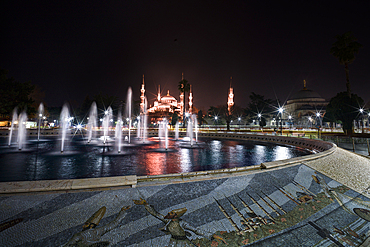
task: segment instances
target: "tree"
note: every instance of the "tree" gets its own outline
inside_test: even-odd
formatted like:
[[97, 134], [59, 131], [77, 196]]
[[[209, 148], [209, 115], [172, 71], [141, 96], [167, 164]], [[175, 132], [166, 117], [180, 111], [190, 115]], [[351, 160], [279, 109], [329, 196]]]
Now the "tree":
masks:
[[184, 100], [183, 104], [184, 102], [183, 109], [183, 122], [184, 126], [186, 125], [185, 122], [186, 105], [186, 92], [189, 92], [190, 90], [190, 85], [187, 80], [184, 79], [180, 81], [178, 85], [178, 90], [182, 93], [184, 93]]
[[340, 92], [334, 97], [330, 100], [326, 110], [326, 115], [330, 116], [332, 120], [337, 121], [341, 121], [343, 125], [343, 129], [346, 135], [352, 135], [352, 124], [353, 122], [359, 114], [359, 109], [358, 111], [359, 106], [363, 105], [364, 102], [362, 98], [355, 94], [352, 94], [350, 98], [348, 95], [348, 92]]
[[[258, 117], [262, 120], [262, 114], [271, 114], [273, 111], [273, 100], [269, 99], [265, 99], [264, 96], [252, 92], [250, 96], [249, 95], [250, 101], [246, 109], [245, 110], [245, 114], [249, 120], [253, 118]], [[257, 115], [261, 113], [261, 116]]]
[[355, 57], [355, 53], [357, 54], [362, 46], [360, 43], [356, 42], [357, 40], [353, 35], [351, 32], [347, 32], [342, 35], [338, 35], [336, 36], [337, 42], [333, 43], [331, 48], [330, 51], [331, 54], [338, 59], [340, 64], [344, 65], [345, 69], [346, 77], [346, 83], [347, 93], [350, 98], [351, 96], [351, 92], [349, 78], [349, 70], [348, 65], [352, 63], [354, 61]]
[[197, 119], [199, 127], [200, 126], [207, 122], [204, 118], [203, 113], [200, 109], [197, 114]]
[[242, 112], [242, 109], [238, 106], [234, 104], [234, 105], [230, 107], [230, 111], [229, 112], [228, 106], [227, 104], [215, 107], [213, 107], [212, 105], [208, 111], [208, 116], [212, 116], [210, 117], [216, 116], [221, 118], [218, 118], [217, 121], [218, 123], [221, 119], [225, 120], [227, 129], [229, 132], [230, 128], [230, 124], [232, 120], [237, 118], [238, 114], [240, 116]]
[[171, 116], [171, 125], [174, 126], [175, 126], [178, 120], [178, 116], [176, 112], [173, 112]]
[[10, 78], [7, 77], [8, 71], [0, 68], [0, 115], [7, 117], [9, 117], [16, 106], [19, 112], [26, 110], [28, 115], [34, 114], [37, 111], [33, 105], [34, 101], [31, 96], [35, 88], [36, 87], [29, 82], [30, 81], [22, 83], [17, 81], [12, 77]]

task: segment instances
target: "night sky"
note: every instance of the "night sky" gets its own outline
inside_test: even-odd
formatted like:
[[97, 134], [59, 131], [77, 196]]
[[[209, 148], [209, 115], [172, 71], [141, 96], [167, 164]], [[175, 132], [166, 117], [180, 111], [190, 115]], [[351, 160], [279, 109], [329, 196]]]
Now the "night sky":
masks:
[[0, 67], [9, 70], [9, 75], [22, 82], [29, 81], [41, 87], [45, 94], [44, 103], [49, 106], [60, 106], [66, 101], [79, 105], [87, 95], [113, 95], [125, 100], [128, 87], [132, 87], [134, 99], [138, 101], [143, 73], [145, 77], [148, 100], [152, 103], [159, 84], [164, 95], [168, 91], [178, 99], [177, 86], [183, 72], [185, 77], [193, 87], [194, 103], [197, 108], [206, 110], [211, 106], [226, 104], [230, 77], [232, 76], [236, 104], [246, 107], [251, 92], [286, 101], [293, 92], [303, 89], [303, 80], [307, 80], [307, 87], [315, 91], [328, 100], [339, 92], [346, 90], [344, 68], [329, 51], [337, 36], [351, 30], [363, 47], [350, 67], [350, 80], [353, 92], [361, 96], [367, 103], [370, 99], [370, 38], [369, 1], [153, 1], [9, 1], [0, 4], [1, 24]]

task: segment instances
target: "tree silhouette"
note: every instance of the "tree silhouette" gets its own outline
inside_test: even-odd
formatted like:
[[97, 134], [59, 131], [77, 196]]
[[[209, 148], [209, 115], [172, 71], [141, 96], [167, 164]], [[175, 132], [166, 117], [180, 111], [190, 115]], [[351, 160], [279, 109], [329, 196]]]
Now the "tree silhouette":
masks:
[[9, 78], [7, 77], [8, 71], [0, 68], [0, 115], [7, 118], [10, 116], [14, 108], [17, 107], [19, 112], [26, 110], [28, 115], [33, 114], [37, 111], [33, 105], [34, 101], [32, 94], [35, 88], [36, 87], [29, 82], [22, 83], [15, 80], [13, 77]]
[[342, 35], [338, 35], [336, 36], [337, 42], [333, 43], [331, 48], [330, 51], [331, 54], [338, 59], [340, 64], [344, 65], [345, 69], [346, 77], [346, 81], [347, 93], [350, 98], [351, 96], [351, 91], [349, 79], [349, 70], [348, 65], [352, 63], [354, 61], [355, 57], [355, 53], [357, 54], [362, 46], [360, 43], [356, 42], [357, 40], [353, 35], [351, 32], [347, 32]]
[[363, 99], [356, 94], [352, 94], [350, 98], [346, 92], [339, 92], [336, 96], [332, 98], [327, 106], [325, 115], [331, 116], [331, 121], [335, 122], [339, 120], [342, 122], [343, 126], [344, 133], [348, 135], [352, 135], [352, 126], [353, 122], [359, 114], [359, 109], [358, 111], [359, 106], [363, 105], [364, 103]]

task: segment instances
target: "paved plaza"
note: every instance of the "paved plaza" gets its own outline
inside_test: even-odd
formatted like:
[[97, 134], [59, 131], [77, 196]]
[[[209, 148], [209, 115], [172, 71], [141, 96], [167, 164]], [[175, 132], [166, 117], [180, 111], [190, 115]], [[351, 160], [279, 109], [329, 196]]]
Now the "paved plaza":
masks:
[[183, 183], [168, 183], [159, 185], [155, 182], [139, 184], [134, 188], [124, 188], [112, 190], [60, 193], [31, 193], [16, 195], [1, 195], [0, 200], [0, 246], [368, 246], [366, 241], [370, 233], [370, 201], [367, 190], [370, 185], [370, 160], [342, 149], [337, 149], [334, 154], [319, 159], [275, 169], [236, 175], [225, 178]]

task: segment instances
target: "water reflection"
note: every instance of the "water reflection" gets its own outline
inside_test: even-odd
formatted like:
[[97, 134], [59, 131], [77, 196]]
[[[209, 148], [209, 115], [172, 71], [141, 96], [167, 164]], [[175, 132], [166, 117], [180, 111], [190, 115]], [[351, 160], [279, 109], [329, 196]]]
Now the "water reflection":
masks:
[[156, 175], [163, 174], [164, 164], [165, 164], [164, 157], [164, 153], [158, 153], [152, 152], [154, 153], [147, 153], [145, 156], [145, 161], [144, 163], [146, 167], [147, 175]]
[[[209, 170], [255, 165], [269, 161], [286, 159], [298, 156], [309, 154], [308, 151], [297, 149], [293, 147], [277, 146], [270, 144], [262, 145], [253, 143], [224, 140], [205, 140], [205, 147], [201, 149], [194, 149], [180, 148], [177, 141], [169, 141], [169, 148], [178, 150], [177, 152], [165, 153], [153, 152], [153, 149], [159, 148], [160, 144], [157, 141], [154, 145], [148, 146], [140, 146], [132, 149], [133, 155], [113, 156], [107, 156], [102, 154], [102, 149], [98, 147], [82, 145], [72, 141], [68, 146], [70, 150], [79, 151], [78, 155], [67, 156], [53, 155], [46, 154], [58, 148], [58, 140], [52, 138], [50, 142], [40, 144], [39, 152], [23, 153], [0, 153], [0, 181], [44, 180], [47, 179], [63, 179], [131, 175], [154, 175], [185, 172]], [[5, 138], [0, 138], [1, 143], [6, 143]]]
[[280, 160], [292, 158], [292, 154], [287, 147], [279, 146], [275, 146], [274, 149], [274, 160]]
[[266, 157], [266, 146], [260, 145], [255, 145], [254, 149], [254, 153], [255, 153], [254, 159], [253, 159], [255, 164], [260, 164], [264, 162], [265, 162], [266, 158], [265, 155]]

